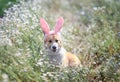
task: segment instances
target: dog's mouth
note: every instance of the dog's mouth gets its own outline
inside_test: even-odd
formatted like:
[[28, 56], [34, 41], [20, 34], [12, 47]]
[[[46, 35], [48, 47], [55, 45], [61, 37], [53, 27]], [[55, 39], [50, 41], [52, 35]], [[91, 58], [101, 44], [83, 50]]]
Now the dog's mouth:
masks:
[[53, 53], [54, 52], [58, 51], [56, 49], [52, 49]]

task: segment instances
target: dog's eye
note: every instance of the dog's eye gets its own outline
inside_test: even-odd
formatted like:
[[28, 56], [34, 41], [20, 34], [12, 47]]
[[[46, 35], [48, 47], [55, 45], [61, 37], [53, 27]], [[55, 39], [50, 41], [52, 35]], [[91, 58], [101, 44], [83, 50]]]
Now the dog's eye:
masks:
[[55, 42], [58, 42], [58, 40], [55, 40]]
[[52, 40], [49, 40], [49, 43], [52, 43]]

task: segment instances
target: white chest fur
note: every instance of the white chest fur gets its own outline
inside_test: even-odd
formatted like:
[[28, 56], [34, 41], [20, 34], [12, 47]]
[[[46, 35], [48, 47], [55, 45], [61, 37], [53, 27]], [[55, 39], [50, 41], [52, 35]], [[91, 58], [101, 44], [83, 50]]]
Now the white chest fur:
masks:
[[66, 50], [63, 48], [61, 48], [58, 52], [54, 52], [48, 51], [49, 62], [52, 64], [57, 65], [61, 65], [63, 60], [64, 60], [65, 56], [65, 54]]

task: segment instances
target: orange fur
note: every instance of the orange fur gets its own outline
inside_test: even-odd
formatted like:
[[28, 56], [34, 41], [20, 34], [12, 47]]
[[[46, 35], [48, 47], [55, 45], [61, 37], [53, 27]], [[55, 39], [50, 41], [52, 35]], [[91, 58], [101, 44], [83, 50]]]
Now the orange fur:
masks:
[[49, 26], [46, 21], [42, 18], [40, 20], [40, 24], [43, 31], [45, 35], [44, 40], [45, 44], [45, 48], [48, 54], [50, 63], [54, 64], [55, 65], [62, 65], [63, 67], [70, 66], [76, 66], [80, 65], [80, 61], [78, 57], [73, 54], [70, 53], [65, 50], [62, 44], [61, 35], [60, 36], [60, 31], [64, 22], [64, 21], [63, 17], [60, 17], [56, 23], [54, 30], [50, 31]]
[[[68, 62], [68, 66], [76, 66], [80, 65], [80, 61], [76, 55], [75, 57], [75, 55], [68, 52], [66, 52], [65, 55], [66, 55], [66, 59]], [[65, 61], [65, 63], [66, 63], [66, 62]]]
[[[60, 60], [62, 66], [65, 67], [70, 66], [71, 67], [80, 65], [80, 61], [78, 57], [75, 55], [70, 53], [63, 50], [63, 52], [61, 49], [61, 53], [60, 51], [58, 55], [57, 53], [54, 55], [52, 54], [53, 56], [60, 55], [63, 55], [58, 58], [62, 60]], [[56, 41], [54, 40], [58, 40], [57, 44], [58, 44], [60, 48], [63, 48], [61, 38], [60, 36], [56, 34], [54, 34], [47, 36], [45, 39], [45, 44], [46, 48], [48, 48]], [[48, 56], [50, 54], [51, 55], [48, 51]], [[56, 59], [56, 63], [58, 60], [59, 59]], [[52, 40], [51, 41], [51, 42], [48, 41]], [[54, 57], [52, 58], [55, 59]], [[50, 61], [51, 63], [51, 60]]]

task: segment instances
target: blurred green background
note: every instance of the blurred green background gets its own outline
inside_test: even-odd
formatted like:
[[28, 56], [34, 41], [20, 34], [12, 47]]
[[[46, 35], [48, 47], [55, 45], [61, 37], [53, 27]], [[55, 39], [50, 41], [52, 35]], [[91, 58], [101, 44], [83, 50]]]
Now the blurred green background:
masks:
[[[0, 19], [0, 82], [57, 82], [120, 82], [120, 40], [118, 34], [120, 31], [120, 0], [20, 0], [0, 0], [1, 11], [3, 14], [3, 10], [12, 7], [12, 8], [8, 10], [4, 17]], [[50, 27], [54, 26], [56, 20], [59, 16], [63, 16], [65, 20], [63, 31], [62, 29], [63, 44], [67, 50], [76, 54], [80, 59], [83, 66], [77, 69], [69, 68], [62, 70], [58, 67], [49, 65], [47, 61], [47, 56], [44, 50], [44, 44], [43, 37], [44, 35], [41, 29], [39, 24], [39, 20], [41, 17], [46, 19], [50, 26]]]
[[4, 10], [9, 8], [10, 7], [14, 4], [18, 2], [18, 0], [0, 0], [0, 17], [3, 17], [4, 13]]

